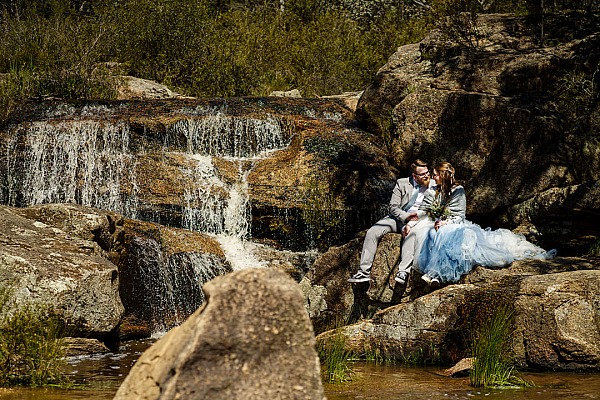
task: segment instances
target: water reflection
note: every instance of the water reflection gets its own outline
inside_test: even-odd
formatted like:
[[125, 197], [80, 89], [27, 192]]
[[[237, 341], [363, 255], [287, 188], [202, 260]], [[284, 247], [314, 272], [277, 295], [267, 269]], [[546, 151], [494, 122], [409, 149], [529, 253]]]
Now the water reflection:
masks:
[[[328, 400], [394, 400], [399, 399], [408, 400], [447, 399], [542, 400], [567, 397], [571, 400], [587, 400], [600, 399], [600, 374], [566, 373], [523, 373], [523, 378], [534, 382], [536, 387], [528, 389], [501, 389], [480, 390], [470, 387], [468, 378], [448, 378], [437, 374], [439, 367], [414, 367], [367, 363], [362, 362], [354, 365], [355, 374], [352, 381], [340, 385], [325, 384], [325, 393]], [[39, 389], [24, 389], [0, 390], [0, 399], [5, 400], [65, 400], [92, 399], [107, 400], [113, 398], [120, 384], [141, 354], [154, 340], [124, 342], [118, 353], [112, 353], [90, 357], [73, 358], [69, 360], [68, 372], [76, 384], [83, 385], [71, 390], [64, 390], [51, 388]]]
[[472, 399], [476, 398], [500, 400], [544, 400], [569, 396], [569, 400], [582, 399], [600, 399], [600, 374], [556, 373], [523, 373], [522, 377], [535, 383], [536, 387], [525, 389], [476, 389], [470, 386], [468, 377], [460, 378], [448, 378], [438, 374], [439, 367], [410, 367], [398, 365], [378, 365], [359, 363], [354, 366], [355, 374], [353, 381], [340, 385], [326, 384], [325, 389], [328, 400], [347, 400], [352, 399], [371, 400], [382, 400], [403, 399], [414, 400], [437, 399]]

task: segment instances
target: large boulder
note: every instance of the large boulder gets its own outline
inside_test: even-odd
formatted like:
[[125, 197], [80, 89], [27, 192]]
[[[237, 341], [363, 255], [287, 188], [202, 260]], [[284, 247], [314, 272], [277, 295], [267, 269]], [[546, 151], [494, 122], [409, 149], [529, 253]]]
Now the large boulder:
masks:
[[[596, 241], [600, 203], [598, 176], [600, 169], [600, 113], [595, 72], [600, 58], [600, 38], [597, 22], [584, 30], [585, 17], [573, 15], [553, 25], [561, 30], [546, 29], [546, 42], [555, 44], [540, 48], [523, 18], [507, 15], [482, 15], [472, 20], [465, 16], [432, 31], [421, 43], [401, 46], [380, 70], [359, 101], [356, 112], [358, 121], [368, 129], [390, 139], [391, 153], [396, 165], [406, 169], [413, 158], [451, 162], [457, 169], [457, 178], [465, 184], [468, 197], [468, 213], [484, 221], [494, 220], [512, 228], [524, 223], [532, 224], [530, 231], [551, 235], [578, 238], [581, 246]], [[574, 22], [582, 26], [571, 30]], [[571, 37], [558, 35], [570, 31]]]
[[[600, 296], [600, 259], [559, 258], [554, 260], [526, 260], [514, 262], [509, 268], [493, 269], [477, 267], [458, 284], [450, 285], [413, 299], [404, 297], [399, 304], [376, 312], [372, 318], [345, 327], [341, 330], [348, 338], [347, 347], [358, 354], [378, 352], [385, 357], [403, 360], [411, 359], [455, 362], [469, 355], [471, 340], [485, 321], [502, 309], [514, 312], [514, 330], [509, 345], [513, 362], [520, 367], [554, 370], [600, 370]], [[324, 342], [332, 335], [332, 330], [321, 334], [317, 339]]]
[[[155, 332], [162, 332], [181, 323], [204, 302], [204, 294], [200, 286], [217, 276], [233, 271], [219, 243], [213, 238], [201, 233], [183, 229], [166, 227], [158, 224], [126, 218], [113, 212], [72, 204], [45, 204], [25, 208], [13, 209], [15, 213], [63, 232], [71, 238], [81, 238], [90, 246], [99, 250], [101, 255], [118, 269], [118, 290], [125, 312], [119, 326], [119, 336], [123, 339], [134, 337], [146, 337]], [[56, 248], [56, 253], [60, 254], [61, 248]]]
[[265, 269], [247, 269], [214, 279], [203, 287], [208, 297], [206, 303], [180, 326], [173, 329], [142, 354], [117, 392], [115, 400], [135, 398], [141, 400], [166, 399], [324, 399], [318, 357], [315, 350], [315, 341], [311, 323], [302, 303], [302, 294], [296, 283], [282, 272]]
[[50, 226], [39, 220], [26, 218], [20, 215], [17, 209], [0, 206], [0, 281], [3, 286], [12, 289], [16, 304], [35, 303], [48, 305], [72, 327], [75, 333], [86, 336], [105, 338], [113, 335], [125, 311], [119, 295], [119, 274], [116, 266], [106, 258], [106, 252], [94, 241], [73, 236], [58, 228]]
[[394, 277], [400, 254], [401, 235], [392, 233], [385, 235], [381, 240], [373, 263], [370, 282], [357, 284], [348, 284], [347, 279], [358, 270], [365, 230], [352, 240], [344, 245], [332, 247], [318, 257], [310, 269], [302, 279], [300, 284], [305, 296], [305, 305], [313, 322], [316, 331], [321, 332], [340, 324], [352, 323], [362, 318], [371, 318], [376, 311], [392, 305], [401, 293], [395, 290], [395, 284]]

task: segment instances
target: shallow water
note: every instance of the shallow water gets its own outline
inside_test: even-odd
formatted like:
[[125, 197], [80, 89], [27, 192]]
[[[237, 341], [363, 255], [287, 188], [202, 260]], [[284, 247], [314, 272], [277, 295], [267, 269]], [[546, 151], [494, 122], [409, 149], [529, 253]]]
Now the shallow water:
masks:
[[[377, 364], [360, 362], [355, 364], [353, 380], [342, 384], [325, 384], [325, 394], [329, 400], [397, 400], [455, 399], [538, 400], [565, 398], [572, 400], [587, 400], [600, 399], [600, 373], [524, 373], [522, 377], [535, 383], [535, 387], [527, 389], [500, 389], [480, 390], [470, 387], [468, 378], [450, 378], [438, 375], [439, 367], [413, 367], [398, 365]], [[16, 389], [0, 391], [0, 398], [4, 400], [41, 400], [112, 399], [121, 383], [137, 359], [152, 341], [134, 341], [123, 344], [119, 352], [100, 356], [70, 359], [68, 371], [74, 382], [81, 385], [76, 389], [65, 390], [52, 388], [38, 389]]]

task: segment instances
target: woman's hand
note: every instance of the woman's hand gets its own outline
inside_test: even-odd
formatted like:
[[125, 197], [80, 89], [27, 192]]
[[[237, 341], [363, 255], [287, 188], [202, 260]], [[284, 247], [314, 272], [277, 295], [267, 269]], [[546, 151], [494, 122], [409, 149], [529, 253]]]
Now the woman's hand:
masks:
[[447, 221], [443, 220], [436, 220], [434, 226], [434, 227], [436, 231], [442, 226], [446, 225], [447, 223]]
[[401, 233], [403, 238], [407, 236], [409, 234], [411, 227], [407, 224], [402, 228]]

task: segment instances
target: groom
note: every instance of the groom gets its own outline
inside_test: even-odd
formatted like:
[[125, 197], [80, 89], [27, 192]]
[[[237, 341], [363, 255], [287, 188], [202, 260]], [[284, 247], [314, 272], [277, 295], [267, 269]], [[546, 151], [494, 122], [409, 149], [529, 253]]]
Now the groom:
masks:
[[390, 209], [389, 215], [380, 220], [369, 229], [365, 237], [361, 254], [359, 269], [348, 281], [352, 283], [369, 282], [371, 269], [379, 242], [384, 235], [391, 232], [396, 233], [401, 232], [403, 226], [409, 222], [417, 219], [417, 211], [424, 197], [425, 191], [436, 182], [430, 179], [430, 173], [427, 162], [417, 159], [411, 165], [411, 169], [412, 173], [410, 177], [398, 179], [394, 188], [389, 207]]

